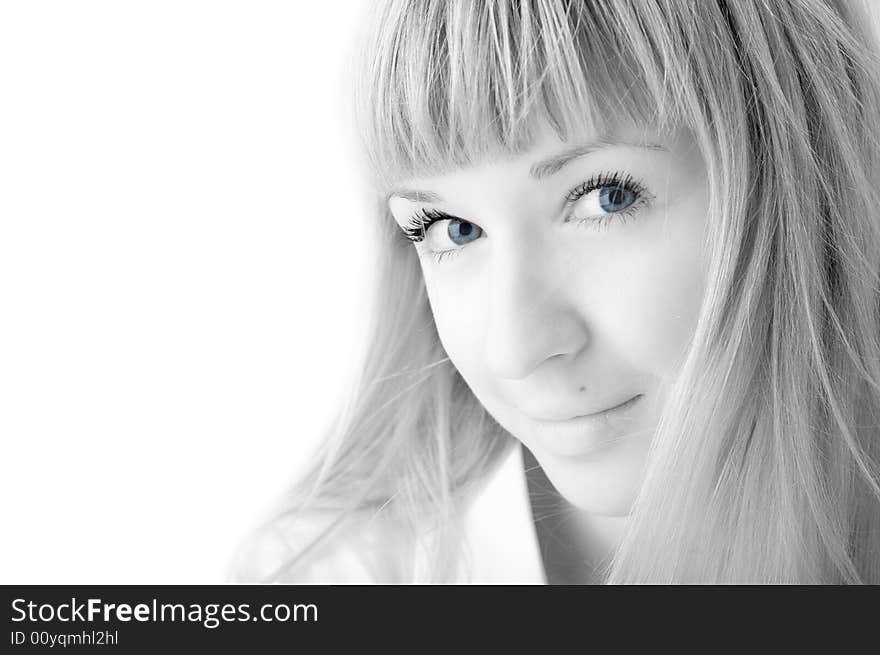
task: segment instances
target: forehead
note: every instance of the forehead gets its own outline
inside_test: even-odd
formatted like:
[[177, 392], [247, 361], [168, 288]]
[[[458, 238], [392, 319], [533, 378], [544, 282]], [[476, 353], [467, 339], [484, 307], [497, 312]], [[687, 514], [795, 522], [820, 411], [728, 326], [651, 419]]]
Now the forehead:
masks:
[[549, 128], [544, 128], [528, 147], [516, 153], [492, 153], [471, 164], [427, 174], [411, 175], [400, 179], [386, 192], [386, 199], [393, 204], [398, 199], [414, 202], [437, 202], [443, 200], [433, 188], [466, 185], [477, 178], [485, 178], [494, 174], [513, 174], [539, 181], [553, 175], [570, 162], [595, 153], [624, 149], [634, 157], [641, 152], [664, 151], [680, 157], [691, 158], [695, 152], [695, 143], [689, 133], [683, 129], [661, 130], [653, 126], [625, 125], [598, 133], [583, 134], [564, 139]]

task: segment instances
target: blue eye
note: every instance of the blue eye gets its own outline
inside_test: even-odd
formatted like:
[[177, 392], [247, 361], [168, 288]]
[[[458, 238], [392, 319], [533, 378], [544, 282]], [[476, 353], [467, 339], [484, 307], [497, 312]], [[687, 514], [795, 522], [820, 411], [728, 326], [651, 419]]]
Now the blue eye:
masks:
[[482, 233], [482, 229], [476, 225], [467, 221], [458, 219], [448, 220], [447, 233], [451, 241], [457, 245], [464, 245], [469, 242], [478, 239]]
[[634, 203], [637, 198], [635, 194], [625, 188], [619, 187], [604, 187], [599, 190], [598, 202], [601, 209], [607, 212], [618, 212], [622, 211]]
[[567, 197], [568, 213], [566, 220], [581, 225], [587, 225], [606, 228], [613, 222], [623, 222], [652, 199], [644, 185], [630, 176], [615, 172], [598, 174], [572, 190]]
[[444, 260], [457, 255], [470, 243], [479, 240], [485, 236], [484, 230], [476, 224], [435, 209], [424, 209], [415, 214], [406, 225], [401, 228], [405, 238], [415, 244], [420, 244], [420, 250], [422, 254], [431, 254], [438, 263]]

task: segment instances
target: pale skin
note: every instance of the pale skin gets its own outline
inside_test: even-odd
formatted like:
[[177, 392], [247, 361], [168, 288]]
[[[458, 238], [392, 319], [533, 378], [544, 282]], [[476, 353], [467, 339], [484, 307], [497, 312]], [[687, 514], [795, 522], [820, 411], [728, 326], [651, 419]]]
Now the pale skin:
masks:
[[[577, 542], [578, 559], [601, 559], [616, 546], [642, 481], [646, 456], [666, 395], [692, 337], [705, 286], [708, 185], [706, 168], [692, 139], [684, 131], [663, 135], [644, 128], [627, 128], [603, 135], [593, 134], [563, 142], [549, 130], [522, 154], [495, 158], [443, 174], [406, 180], [389, 195], [389, 206], [398, 225], [412, 229], [413, 217], [423, 211], [436, 218], [416, 244], [438, 333], [449, 358], [488, 413], [532, 452], [550, 481], [568, 504], [566, 535]], [[625, 408], [587, 419], [577, 418], [613, 408], [634, 398]], [[605, 184], [590, 191], [584, 183]]]

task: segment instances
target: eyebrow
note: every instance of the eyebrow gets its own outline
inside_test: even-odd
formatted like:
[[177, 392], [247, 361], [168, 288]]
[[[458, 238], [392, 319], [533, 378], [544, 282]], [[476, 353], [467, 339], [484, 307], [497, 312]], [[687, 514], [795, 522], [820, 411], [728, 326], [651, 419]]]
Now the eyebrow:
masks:
[[[655, 151], [667, 151], [664, 146], [654, 143], [639, 143], [605, 138], [601, 138], [586, 143], [577, 145], [557, 154], [535, 163], [530, 168], [529, 174], [532, 178], [540, 180], [558, 173], [563, 168], [574, 160], [600, 150], [613, 147], [625, 147], [640, 148]], [[428, 191], [403, 188], [393, 190], [386, 195], [386, 202], [393, 197], [401, 198], [415, 202], [439, 202], [444, 199], [438, 194]]]
[[432, 192], [409, 189], [395, 189], [388, 193], [386, 197], [386, 201], [393, 197], [401, 198], [415, 202], [435, 202], [442, 201], [442, 197], [438, 194]]
[[624, 141], [607, 139], [600, 139], [583, 144], [578, 145], [534, 164], [530, 169], [530, 176], [536, 179], [543, 179], [558, 172], [573, 160], [603, 149], [613, 147], [626, 147], [639, 148], [656, 151], [666, 151], [665, 147], [655, 143], [636, 143]]

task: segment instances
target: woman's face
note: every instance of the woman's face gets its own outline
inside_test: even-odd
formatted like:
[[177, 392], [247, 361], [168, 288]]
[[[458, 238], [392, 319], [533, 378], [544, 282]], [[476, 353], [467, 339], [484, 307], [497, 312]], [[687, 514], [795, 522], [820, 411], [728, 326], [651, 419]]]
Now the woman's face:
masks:
[[447, 354], [478, 399], [499, 424], [531, 450], [559, 492], [577, 508], [607, 516], [626, 516], [641, 484], [646, 456], [670, 384], [694, 331], [706, 276], [707, 172], [694, 143], [685, 132], [662, 135], [631, 128], [577, 142], [562, 142], [548, 130], [526, 153], [439, 175], [408, 180], [389, 196], [389, 206], [398, 224], [415, 242], [439, 335]]

